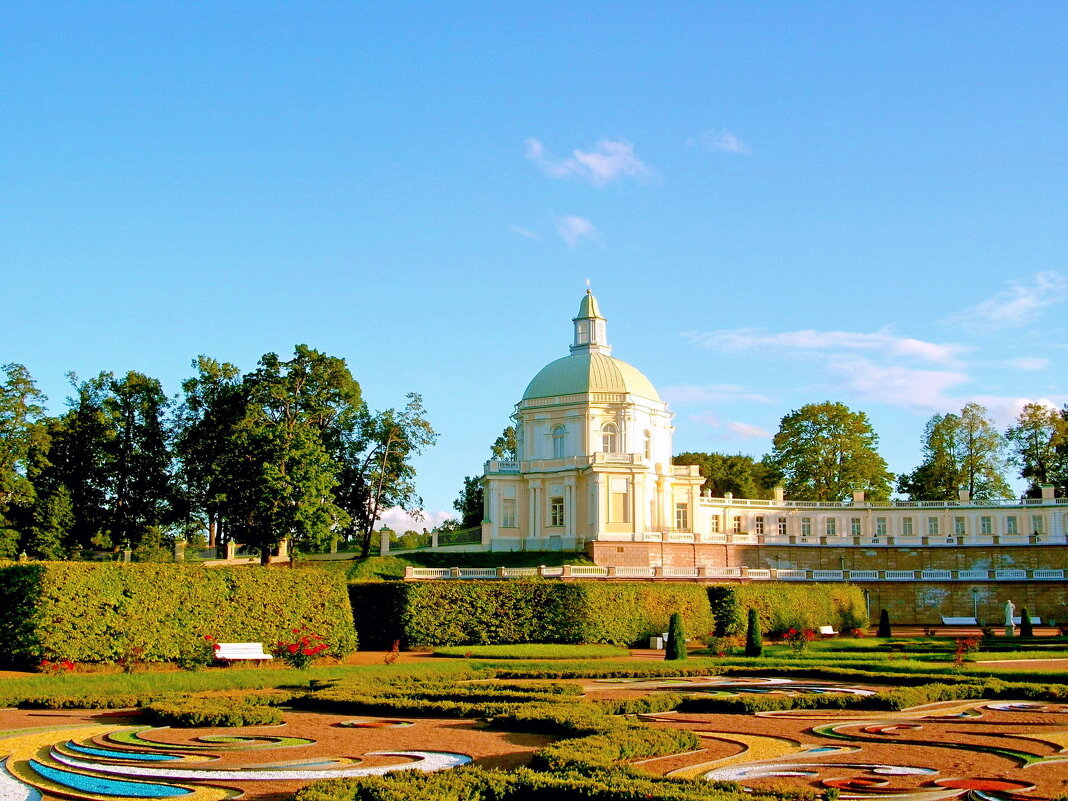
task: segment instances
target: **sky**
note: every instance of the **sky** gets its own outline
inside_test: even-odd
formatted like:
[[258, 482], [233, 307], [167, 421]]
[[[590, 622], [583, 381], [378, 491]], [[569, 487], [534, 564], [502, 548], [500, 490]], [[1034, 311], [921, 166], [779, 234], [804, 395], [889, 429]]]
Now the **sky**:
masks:
[[477, 475], [526, 385], [544, 364], [568, 353], [574, 316], [588, 279], [607, 319], [613, 354], [644, 371], [676, 414], [675, 449], [766, 454], [781, 417], [809, 402], [840, 401], [869, 416], [893, 472], [917, 466], [926, 419], [976, 400], [1007, 426], [1025, 401], [1065, 404], [1068, 357], [1068, 7], [1062, 3], [881, 2], [859, 3], [270, 3], [6, 3], [0, 22], [0, 361], [26, 364], [57, 414], [70, 390], [65, 376], [141, 370], [176, 395], [200, 353], [252, 370], [263, 353], [289, 354], [299, 342], [346, 359], [373, 409], [402, 405], [408, 391], [422, 394], [439, 443], [415, 462], [428, 525], [449, 514], [465, 475]]

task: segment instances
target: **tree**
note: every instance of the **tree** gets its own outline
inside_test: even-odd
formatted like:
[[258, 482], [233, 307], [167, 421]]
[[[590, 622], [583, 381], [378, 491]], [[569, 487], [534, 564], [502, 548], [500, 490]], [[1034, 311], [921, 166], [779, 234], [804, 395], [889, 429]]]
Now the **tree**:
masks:
[[480, 526], [484, 516], [484, 491], [480, 477], [474, 476], [464, 477], [463, 486], [460, 494], [453, 504], [455, 510], [461, 514], [460, 525], [464, 529]]
[[746, 640], [744, 654], [748, 657], [760, 657], [763, 652], [762, 636], [759, 619], [758, 611], [754, 608], [749, 608], [747, 615], [747, 625]]
[[1012, 493], [1004, 477], [1005, 463], [1004, 455], [1005, 441], [987, 415], [987, 410], [979, 404], [969, 403], [964, 406], [960, 414], [934, 415], [925, 428], [923, 452], [925, 460], [916, 470], [903, 476], [898, 483], [898, 490], [909, 495], [911, 500], [956, 500], [962, 490], [968, 491], [972, 500], [985, 501], [1008, 497]]
[[335, 458], [363, 413], [361, 390], [342, 359], [331, 357], [300, 344], [288, 362], [269, 352], [261, 358], [258, 369], [244, 377], [242, 384], [247, 398], [242, 419], [236, 424], [231, 440], [234, 450], [226, 488], [227, 510], [235, 535], [260, 552], [263, 564], [282, 538], [291, 537], [294, 545], [323, 546], [351, 521], [348, 512], [336, 502], [334, 490], [338, 483], [339, 464]]
[[728, 492], [738, 498], [768, 499], [772, 497], [774, 488], [780, 479], [778, 472], [764, 460], [758, 461], [751, 456], [740, 454], [730, 455], [717, 453], [685, 452], [673, 457], [673, 465], [699, 465], [700, 474], [706, 479], [701, 488], [716, 497], [722, 497]]
[[1027, 403], [1022, 409], [1015, 424], [1007, 428], [1006, 437], [1012, 450], [1010, 459], [1014, 465], [1020, 468], [1020, 477], [1028, 481], [1028, 497], [1040, 497], [1042, 484], [1056, 484], [1064, 471], [1063, 447], [1068, 439], [1068, 423], [1062, 413], [1055, 409], [1039, 403]]
[[665, 660], [682, 660], [687, 658], [686, 638], [685, 635], [681, 613], [676, 612], [671, 614], [669, 621], [668, 637], [665, 649]]
[[21, 364], [9, 363], [2, 368], [5, 377], [0, 386], [0, 557], [10, 558], [16, 554], [20, 532], [36, 496], [31, 474], [33, 454], [47, 449], [47, 429], [43, 422], [45, 397], [37, 388], [27, 369]]
[[884, 608], [880, 610], [880, 616], [877, 633], [877, 636], [881, 638], [888, 638], [892, 636], [892, 632], [889, 615], [888, 611]]
[[418, 513], [423, 501], [415, 492], [414, 480], [416, 473], [410, 459], [434, 443], [438, 436], [426, 419], [421, 396], [416, 393], [408, 393], [408, 402], [402, 410], [389, 409], [376, 415], [369, 420], [366, 455], [362, 461], [362, 476], [368, 490], [365, 507], [361, 510], [362, 536], [361, 558], [369, 556], [374, 523], [383, 508], [399, 507], [412, 514]]
[[185, 520], [187, 529], [206, 528], [208, 532], [208, 545], [213, 546], [225, 539], [221, 530], [227, 515], [227, 486], [233, 471], [242, 469], [239, 460], [235, 459], [234, 440], [238, 424], [246, 414], [249, 399], [237, 366], [201, 355], [193, 363], [198, 375], [181, 383], [184, 397], [176, 409], [172, 429], [174, 453], [178, 463], [177, 477], [179, 505], [176, 516]]
[[864, 490], [872, 501], [888, 499], [893, 476], [877, 450], [878, 438], [864, 412], [854, 412], [843, 404], [828, 402], [806, 405], [783, 418], [778, 432], [773, 439], [773, 453], [765, 461], [782, 474], [786, 491], [791, 497], [820, 501], [843, 501], [859, 490]]
[[491, 447], [492, 458], [507, 461], [514, 461], [518, 459], [518, 453], [516, 433], [514, 426], [508, 426], [503, 430], [501, 435], [496, 439]]

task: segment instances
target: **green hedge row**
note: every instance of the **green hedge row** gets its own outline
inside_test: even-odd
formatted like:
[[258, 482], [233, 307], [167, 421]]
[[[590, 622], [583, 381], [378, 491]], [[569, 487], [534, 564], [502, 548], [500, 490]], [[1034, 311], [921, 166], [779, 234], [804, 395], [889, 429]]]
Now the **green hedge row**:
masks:
[[331, 655], [342, 656], [357, 648], [351, 610], [344, 580], [328, 572], [257, 567], [215, 568], [180, 564], [48, 562], [0, 566], [0, 662], [35, 665], [42, 659], [69, 659], [76, 662], [172, 661], [204, 649], [206, 634], [224, 642], [263, 642], [266, 646], [283, 639], [292, 639], [291, 629], [307, 625], [325, 638]]
[[700, 782], [636, 776], [631, 770], [602, 771], [590, 776], [575, 774], [558, 775], [542, 773], [523, 768], [508, 772], [466, 767], [434, 773], [399, 771], [380, 777], [328, 780], [313, 783], [296, 792], [295, 801], [440, 801], [444, 799], [470, 801], [580, 801], [640, 801], [653, 798], [666, 801], [814, 801], [816, 795], [811, 791], [801, 790], [795, 793], [762, 789], [746, 792], [738, 785], [725, 782]]
[[753, 583], [742, 585], [713, 585], [708, 588], [709, 602], [716, 621], [716, 636], [745, 635], [747, 611], [751, 607], [757, 610], [762, 631], [767, 635], [778, 635], [792, 628], [817, 630], [821, 626], [830, 625], [840, 632], [848, 632], [856, 628], [866, 629], [869, 624], [862, 590], [854, 585], [838, 583], [828, 584]]
[[446, 645], [484, 645], [540, 642], [547, 643], [603, 643], [631, 646], [666, 630], [671, 612], [681, 612], [686, 630], [697, 636], [711, 632], [714, 625], [705, 588], [695, 584], [660, 585], [635, 582], [614, 583], [525, 581], [442, 581], [403, 583], [356, 583], [349, 586], [359, 639], [369, 648], [386, 648], [399, 639], [403, 647]]

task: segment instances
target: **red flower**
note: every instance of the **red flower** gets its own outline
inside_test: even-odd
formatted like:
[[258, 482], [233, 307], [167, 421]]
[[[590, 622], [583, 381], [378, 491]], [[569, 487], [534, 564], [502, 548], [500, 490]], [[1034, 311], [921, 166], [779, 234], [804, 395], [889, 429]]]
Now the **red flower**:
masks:
[[296, 653], [298, 650], [298, 645], [296, 644], [292, 644], [288, 646], [288, 651], [291, 653]]
[[204, 635], [204, 640], [207, 642], [212, 642], [215, 638], [211, 635]]
[[312, 656], [316, 654], [318, 652], [314, 649], [310, 648], [305, 648], [302, 653], [306, 656]]
[[213, 651], [217, 651], [222, 649], [219, 643], [214, 643], [213, 646]]
[[294, 628], [290, 631], [294, 634], [297, 634], [301, 631], [299, 630], [300, 629]]

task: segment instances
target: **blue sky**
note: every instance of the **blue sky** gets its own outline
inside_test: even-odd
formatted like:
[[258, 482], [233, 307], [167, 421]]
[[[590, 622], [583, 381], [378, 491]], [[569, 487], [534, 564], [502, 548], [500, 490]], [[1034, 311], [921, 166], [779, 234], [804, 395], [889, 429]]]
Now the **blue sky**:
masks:
[[347, 359], [373, 407], [402, 404], [406, 391], [422, 392], [440, 443], [419, 462], [419, 486], [433, 520], [449, 509], [465, 474], [476, 474], [526, 384], [543, 364], [568, 352], [572, 318], [588, 278], [601, 302], [616, 355], [645, 371], [677, 413], [676, 449], [764, 453], [781, 417], [807, 402], [837, 399], [869, 414], [893, 471], [915, 467], [925, 419], [976, 399], [1007, 423], [1025, 399], [1064, 404], [1068, 283], [1068, 7], [1058, 3], [600, 3], [564, 4], [102, 3], [8, 3], [0, 20], [0, 360], [25, 363], [59, 411], [67, 391], [64, 374], [137, 369], [161, 379], [173, 395], [201, 352], [251, 370], [260, 354], [304, 343]]

